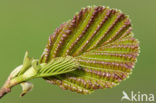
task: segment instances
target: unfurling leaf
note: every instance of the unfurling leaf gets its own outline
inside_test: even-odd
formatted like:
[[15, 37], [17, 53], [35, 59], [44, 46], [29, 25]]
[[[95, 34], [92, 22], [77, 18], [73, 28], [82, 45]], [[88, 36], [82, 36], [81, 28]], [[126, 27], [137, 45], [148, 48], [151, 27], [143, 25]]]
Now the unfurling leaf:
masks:
[[73, 19], [63, 24], [58, 28], [56, 30], [50, 37], [46, 48], [40, 60], [41, 63], [46, 63], [50, 62], [53, 58], [71, 55], [79, 62], [81, 68], [71, 72], [65, 74], [44, 78], [46, 80], [50, 83], [55, 84], [59, 86], [64, 89], [66, 89], [80, 93], [84, 94], [88, 94], [97, 89], [111, 88], [119, 84], [123, 80], [127, 78], [131, 73], [135, 63], [137, 57], [139, 52], [139, 44], [137, 40], [133, 36], [131, 25], [129, 18], [124, 14], [121, 11], [101, 6], [97, 6], [93, 7], [88, 7], [83, 9], [73, 17]]
[[44, 65], [38, 72], [37, 77], [46, 77], [55, 75], [62, 74], [76, 70], [79, 66], [78, 62], [72, 57], [70, 56], [66, 56], [68, 57], [59, 57], [52, 59], [49, 63], [45, 64]]
[[132, 29], [130, 21], [128, 17], [120, 11], [115, 9], [111, 9], [107, 7], [99, 6], [91, 6], [93, 7], [82, 8], [80, 12], [75, 15], [72, 20], [70, 20], [61, 25], [55, 31], [50, 37], [47, 45], [40, 59], [39, 60], [33, 59], [28, 57], [28, 53], [26, 53], [23, 64], [15, 69], [10, 75], [7, 81], [4, 85], [0, 91], [0, 97], [9, 92], [12, 87], [18, 84], [22, 84], [24, 90], [22, 94], [23, 95], [29, 91], [33, 86], [25, 81], [35, 78], [43, 78], [48, 82], [57, 85], [62, 88], [66, 90], [70, 90], [79, 93], [84, 94], [88, 94], [93, 92], [94, 90], [99, 89], [111, 88], [117, 85], [122, 81], [129, 77], [135, 64], [137, 57], [139, 53], [139, 44], [138, 40], [133, 37]]

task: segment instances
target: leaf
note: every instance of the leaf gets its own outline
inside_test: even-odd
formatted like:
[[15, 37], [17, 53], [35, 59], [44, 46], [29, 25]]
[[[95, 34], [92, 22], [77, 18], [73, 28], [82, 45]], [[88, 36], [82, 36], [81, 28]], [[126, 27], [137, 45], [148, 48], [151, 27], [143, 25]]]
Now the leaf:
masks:
[[137, 57], [139, 53], [139, 44], [138, 40], [134, 38], [134, 34], [132, 33], [132, 29], [130, 21], [128, 17], [120, 11], [115, 9], [111, 9], [107, 7], [99, 6], [91, 6], [93, 7], [82, 8], [80, 12], [75, 15], [72, 20], [67, 21], [58, 28], [55, 31], [50, 37], [47, 45], [42, 55], [40, 60], [34, 59], [28, 57], [28, 52], [26, 52], [23, 64], [17, 67], [13, 70], [4, 84], [0, 90], [0, 98], [1, 98], [8, 93], [11, 92], [11, 88], [19, 84], [21, 84], [23, 91], [21, 95], [22, 97], [24, 95], [32, 89], [33, 85], [27, 82], [29, 80], [40, 77], [45, 79], [48, 82], [57, 85], [63, 89], [83, 94], [87, 94], [91, 93], [95, 90], [100, 89], [111, 88], [117, 85], [122, 81], [129, 77], [135, 64]]
[[78, 62], [72, 57], [70, 56], [66, 56], [68, 57], [58, 57], [51, 60], [48, 64], [44, 64], [42, 68], [41, 66], [41, 68], [37, 74], [37, 77], [45, 77], [52, 76], [60, 74], [62, 74], [76, 70], [79, 66]]
[[111, 9], [107, 7], [99, 6], [92, 6], [94, 7], [89, 7], [81, 9], [81, 11], [74, 16], [73, 19], [66, 22], [56, 29], [54, 33], [50, 37], [47, 45], [40, 60], [40, 63], [49, 63], [53, 58], [71, 56], [75, 58], [79, 63], [81, 68], [71, 72], [49, 77], [43, 79], [47, 80], [50, 83], [55, 84], [64, 89], [70, 90], [76, 92], [84, 94], [88, 94], [97, 89], [111, 88], [119, 84], [123, 80], [129, 77], [135, 64], [139, 51], [139, 45], [138, 41], [133, 36], [131, 25], [129, 18], [124, 14], [120, 11], [115, 9]]

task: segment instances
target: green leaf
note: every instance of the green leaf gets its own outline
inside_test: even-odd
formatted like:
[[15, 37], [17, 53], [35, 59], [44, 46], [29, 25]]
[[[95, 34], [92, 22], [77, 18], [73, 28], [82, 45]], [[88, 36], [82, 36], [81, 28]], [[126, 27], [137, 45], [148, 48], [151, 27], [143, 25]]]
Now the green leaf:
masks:
[[72, 57], [70, 56], [66, 56], [68, 57], [58, 57], [53, 59], [48, 63], [43, 65], [43, 67], [40, 67], [42, 68], [38, 71], [37, 76], [38, 77], [45, 77], [52, 76], [60, 74], [62, 74], [76, 70], [79, 66], [78, 62]]
[[139, 51], [139, 42], [133, 36], [131, 25], [129, 18], [124, 14], [120, 11], [115, 9], [111, 9], [107, 7], [99, 6], [94, 6], [90, 7], [84, 8], [72, 18], [73, 19], [66, 22], [56, 29], [54, 33], [50, 37], [47, 45], [40, 60], [40, 63], [47, 63], [51, 62], [54, 58], [61, 57], [72, 56], [79, 64], [81, 66], [74, 71], [63, 74], [53, 76], [45, 78], [49, 83], [55, 84], [64, 89], [70, 90], [76, 92], [84, 94], [88, 94], [97, 89], [111, 88], [119, 84], [123, 80], [129, 77], [135, 64]]
[[131, 74], [139, 54], [139, 44], [138, 40], [134, 38], [134, 34], [132, 33], [132, 29], [129, 17], [124, 14], [120, 11], [115, 9], [111, 9], [107, 7], [99, 6], [91, 6], [93, 7], [82, 8], [80, 12], [75, 15], [72, 20], [67, 21], [58, 28], [55, 31], [50, 37], [47, 45], [40, 59], [41, 60], [33, 59], [28, 57], [28, 52], [26, 52], [23, 64], [14, 69], [11, 73], [4, 85], [0, 90], [0, 98], [11, 91], [11, 88], [21, 83], [23, 90], [21, 96], [25, 95], [28, 92], [32, 89], [33, 85], [27, 82], [28, 80], [41, 77], [48, 82], [57, 85], [63, 89], [83, 94], [87, 94], [91, 93], [95, 90], [100, 89], [111, 88], [117, 85], [122, 81], [129, 77], [130, 73]]

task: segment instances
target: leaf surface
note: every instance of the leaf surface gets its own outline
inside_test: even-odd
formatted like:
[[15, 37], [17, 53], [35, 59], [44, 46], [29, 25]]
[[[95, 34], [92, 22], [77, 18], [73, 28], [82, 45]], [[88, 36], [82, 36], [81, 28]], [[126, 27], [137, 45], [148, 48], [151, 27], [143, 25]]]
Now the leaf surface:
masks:
[[66, 56], [68, 57], [58, 57], [53, 59], [48, 63], [43, 65], [42, 67], [43, 68], [39, 70], [37, 74], [37, 77], [45, 77], [52, 76], [60, 74], [62, 74], [76, 70], [79, 66], [78, 62], [72, 57], [70, 56]]
[[131, 25], [129, 18], [124, 14], [121, 11], [101, 6], [94, 6], [90, 7], [84, 8], [72, 18], [73, 19], [66, 22], [56, 29], [54, 33], [50, 37], [47, 45], [40, 60], [40, 63], [47, 63], [51, 62], [54, 58], [71, 56], [79, 63], [79, 67], [75, 70], [67, 73], [49, 77], [43, 78], [50, 83], [55, 84], [59, 86], [64, 89], [66, 89], [80, 93], [84, 94], [88, 94], [97, 89], [111, 88], [119, 84], [123, 80], [129, 77], [135, 64], [139, 51], [139, 42], [133, 36]]

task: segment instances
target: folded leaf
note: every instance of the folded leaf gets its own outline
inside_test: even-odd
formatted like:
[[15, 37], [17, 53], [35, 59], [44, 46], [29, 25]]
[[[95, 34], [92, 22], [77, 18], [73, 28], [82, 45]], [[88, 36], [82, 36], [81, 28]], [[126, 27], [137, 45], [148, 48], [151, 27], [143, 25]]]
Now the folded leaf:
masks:
[[0, 90], [0, 98], [1, 98], [8, 93], [11, 92], [11, 88], [21, 83], [23, 90], [21, 96], [23, 96], [32, 89], [33, 85], [26, 81], [36, 78], [43, 78], [48, 82], [57, 85], [63, 89], [83, 94], [88, 94], [93, 92], [94, 90], [99, 89], [111, 88], [117, 85], [122, 81], [129, 77], [135, 64], [137, 57], [139, 53], [139, 43], [137, 39], [135, 39], [133, 33], [130, 31], [132, 30], [130, 21], [128, 17], [120, 11], [115, 9], [111, 9], [107, 7], [99, 6], [91, 6], [93, 7], [82, 8], [80, 12], [75, 15], [72, 20], [67, 21], [58, 28], [55, 31], [50, 37], [47, 45], [40, 59], [34, 59], [28, 57], [28, 52], [26, 52], [23, 64], [17, 67], [13, 70], [4, 84]]
[[73, 19], [68, 21], [63, 24], [58, 28], [56, 30], [50, 37], [47, 45], [40, 60], [40, 63], [50, 63], [54, 58], [61, 57], [71, 56], [79, 63], [79, 67], [74, 71], [63, 74], [53, 76], [44, 78], [46, 80], [50, 83], [55, 84], [59, 86], [64, 89], [66, 89], [80, 93], [84, 94], [88, 94], [97, 89], [111, 88], [115, 86], [125, 79], [129, 77], [135, 64], [139, 51], [139, 42], [133, 36], [131, 25], [129, 18], [119, 10], [109, 8], [101, 6], [92, 6], [94, 7], [89, 7], [81, 9], [81, 11], [74, 16]]
[[66, 56], [68, 57], [58, 57], [53, 59], [48, 63], [43, 65], [39, 71], [38, 70], [37, 77], [46, 77], [55, 75], [62, 74], [76, 70], [79, 66], [78, 62], [72, 57], [70, 56]]

